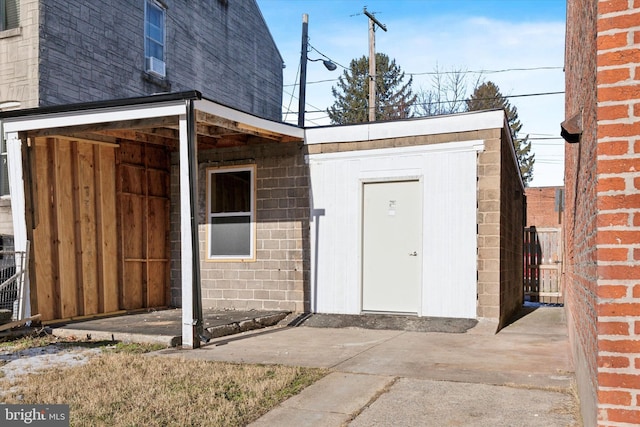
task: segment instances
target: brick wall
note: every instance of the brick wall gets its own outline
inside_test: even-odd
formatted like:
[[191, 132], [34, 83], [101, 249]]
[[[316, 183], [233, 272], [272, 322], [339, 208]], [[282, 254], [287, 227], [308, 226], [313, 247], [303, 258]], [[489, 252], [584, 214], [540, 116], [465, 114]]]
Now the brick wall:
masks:
[[640, 425], [640, 286], [639, 256], [637, 248], [640, 241], [640, 129], [639, 91], [640, 37], [637, 28], [640, 17], [640, 2], [636, 0], [569, 0], [567, 12], [566, 101], [566, 116], [570, 117], [582, 110], [584, 132], [580, 144], [567, 145], [565, 181], [567, 203], [565, 228], [567, 240], [567, 305], [569, 310], [570, 332], [585, 425]]
[[[222, 149], [198, 153], [199, 160], [200, 250], [203, 306], [220, 309], [309, 311], [309, 195], [309, 168], [305, 165], [301, 144], [266, 144], [249, 148]], [[248, 161], [257, 165], [257, 188], [256, 213], [257, 227], [256, 262], [218, 262], [206, 261], [206, 222], [205, 218], [206, 190], [205, 174], [208, 167], [237, 165], [245, 165]], [[171, 245], [171, 281], [172, 305], [180, 306], [180, 230], [178, 167], [175, 158], [172, 166]]]
[[640, 1], [602, 1], [598, 1], [597, 81], [598, 104], [597, 113], [597, 213], [598, 307], [598, 418], [601, 425], [608, 425], [613, 422], [640, 425], [640, 264], [640, 251], [637, 247], [640, 243], [640, 107], [640, 32], [637, 27], [640, 20]]
[[577, 114], [582, 114], [583, 130], [582, 139], [579, 144], [566, 144], [565, 157], [565, 284], [565, 303], [568, 309], [569, 334], [574, 358], [583, 418], [586, 425], [596, 425], [596, 379], [597, 365], [596, 262], [595, 249], [596, 203], [595, 191], [596, 179], [596, 44], [596, 32], [597, 3], [593, 0], [568, 0], [567, 5], [567, 22], [565, 64], [565, 84], [566, 88], [565, 117], [569, 118]]
[[140, 96], [161, 92], [173, 92], [196, 89], [214, 101], [266, 118], [281, 121], [282, 74], [282, 60], [259, 10], [255, 0], [211, 1], [163, 0], [166, 5], [166, 79], [156, 78], [145, 72], [144, 43], [144, 1], [116, 0], [108, 2], [93, 0], [79, 3], [62, 0], [41, 0], [40, 67], [40, 105], [60, 104]]
[[540, 228], [546, 228], [544, 227], [555, 228], [560, 227], [562, 222], [562, 212], [558, 212], [556, 206], [556, 195], [558, 191], [563, 191], [565, 187], [559, 186], [554, 187], [530, 187], [525, 190], [527, 204], [526, 223], [528, 227], [534, 226]]

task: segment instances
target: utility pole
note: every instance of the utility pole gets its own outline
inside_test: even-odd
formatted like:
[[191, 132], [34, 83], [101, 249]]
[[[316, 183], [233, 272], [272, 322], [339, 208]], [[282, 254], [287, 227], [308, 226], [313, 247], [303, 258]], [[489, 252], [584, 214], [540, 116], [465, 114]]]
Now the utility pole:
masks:
[[363, 12], [369, 19], [369, 122], [373, 122], [377, 119], [375, 118], [376, 108], [376, 68], [375, 45], [375, 25], [377, 25], [386, 32], [387, 30], [386, 26], [376, 19], [374, 15], [367, 11], [366, 7], [364, 7]]
[[298, 115], [298, 127], [304, 127], [305, 117], [306, 91], [306, 79], [308, 44], [308, 14], [304, 13], [302, 19], [302, 40], [301, 45], [300, 76], [299, 98]]

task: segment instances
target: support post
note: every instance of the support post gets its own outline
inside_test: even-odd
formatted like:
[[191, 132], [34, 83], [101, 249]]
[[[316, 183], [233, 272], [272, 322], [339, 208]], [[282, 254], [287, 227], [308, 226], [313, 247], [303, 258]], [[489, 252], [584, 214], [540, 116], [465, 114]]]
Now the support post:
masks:
[[181, 115], [179, 119], [180, 147], [179, 178], [180, 182], [180, 211], [181, 233], [181, 266], [182, 308], [182, 347], [191, 349], [200, 347], [200, 338], [203, 327], [203, 321], [200, 281], [199, 246], [196, 203], [197, 199], [197, 165], [195, 131], [195, 116], [192, 100], [187, 100], [187, 108], [186, 115]]

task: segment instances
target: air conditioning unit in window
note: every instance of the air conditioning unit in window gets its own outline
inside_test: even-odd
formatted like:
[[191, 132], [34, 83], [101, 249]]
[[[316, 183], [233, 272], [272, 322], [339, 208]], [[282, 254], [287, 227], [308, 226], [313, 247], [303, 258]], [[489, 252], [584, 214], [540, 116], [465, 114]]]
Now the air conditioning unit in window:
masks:
[[165, 66], [165, 62], [161, 60], [154, 57], [146, 57], [146, 71], [152, 74], [156, 75], [160, 77], [165, 77], [166, 73]]

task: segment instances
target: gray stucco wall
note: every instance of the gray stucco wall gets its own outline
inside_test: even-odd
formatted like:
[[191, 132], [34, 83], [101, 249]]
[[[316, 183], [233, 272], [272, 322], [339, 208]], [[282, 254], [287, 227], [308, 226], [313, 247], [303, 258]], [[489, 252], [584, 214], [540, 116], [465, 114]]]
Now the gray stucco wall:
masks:
[[166, 5], [166, 79], [155, 78], [145, 72], [144, 43], [144, 0], [89, 0], [81, 2], [62, 0], [42, 0], [40, 11], [40, 78], [40, 106], [141, 96], [161, 92], [174, 92], [193, 89], [201, 91], [204, 96], [222, 104], [263, 117], [279, 121], [281, 117], [282, 83], [282, 60], [255, 0], [166, 0], [161, 2]]

